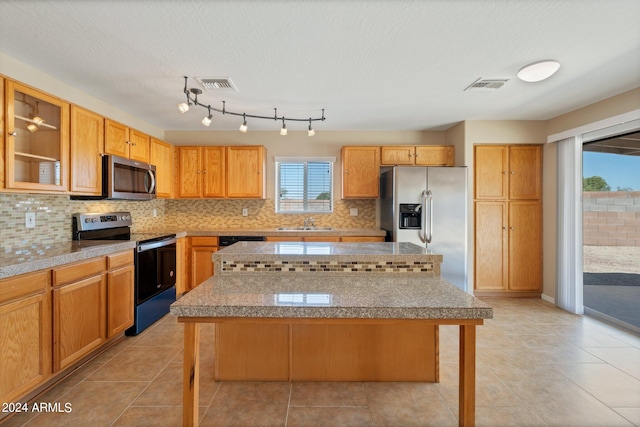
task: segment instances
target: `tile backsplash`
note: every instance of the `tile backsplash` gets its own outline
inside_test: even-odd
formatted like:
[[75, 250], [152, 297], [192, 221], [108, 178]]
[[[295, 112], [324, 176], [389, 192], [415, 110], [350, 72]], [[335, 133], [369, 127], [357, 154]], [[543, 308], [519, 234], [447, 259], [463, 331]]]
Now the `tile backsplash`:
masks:
[[[313, 216], [316, 226], [329, 226], [337, 228], [376, 228], [376, 200], [334, 200], [334, 213], [305, 215], [291, 214], [275, 214], [274, 200], [187, 199], [158, 199], [151, 201], [84, 201], [68, 200], [70, 196], [0, 193], [0, 253], [6, 253], [30, 247], [53, 245], [57, 242], [65, 242], [71, 240], [72, 228], [71, 217], [73, 213], [88, 212], [131, 211], [133, 219], [132, 231], [137, 232], [165, 228], [177, 230], [189, 230], [257, 228], [274, 228], [280, 226], [302, 226], [305, 217]], [[25, 212], [36, 212], [36, 228], [25, 228]], [[351, 208], [358, 210], [358, 216], [350, 216]], [[242, 217], [242, 208], [248, 208], [248, 216]]]

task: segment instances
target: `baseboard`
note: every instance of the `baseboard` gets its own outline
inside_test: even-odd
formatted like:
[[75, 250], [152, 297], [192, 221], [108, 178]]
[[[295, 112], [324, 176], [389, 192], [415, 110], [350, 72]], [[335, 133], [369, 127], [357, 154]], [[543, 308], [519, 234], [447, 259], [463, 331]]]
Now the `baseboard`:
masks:
[[542, 294], [541, 297], [541, 299], [555, 305], [555, 298], [548, 296], [544, 294]]

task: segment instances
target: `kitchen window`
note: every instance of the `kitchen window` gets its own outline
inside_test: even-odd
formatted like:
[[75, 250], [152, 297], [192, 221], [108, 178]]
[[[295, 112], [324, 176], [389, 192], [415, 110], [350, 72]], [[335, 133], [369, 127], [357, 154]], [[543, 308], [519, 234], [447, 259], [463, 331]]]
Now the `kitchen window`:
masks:
[[333, 166], [335, 158], [320, 157], [316, 158], [276, 157], [276, 213], [331, 213], [333, 209]]

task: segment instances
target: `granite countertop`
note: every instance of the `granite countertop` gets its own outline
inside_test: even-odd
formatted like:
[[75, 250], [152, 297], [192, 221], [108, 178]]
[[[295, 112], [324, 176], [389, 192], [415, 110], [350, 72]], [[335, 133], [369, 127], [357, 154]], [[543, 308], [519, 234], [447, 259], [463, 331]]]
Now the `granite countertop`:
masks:
[[139, 236], [141, 239], [175, 233], [177, 238], [192, 236], [223, 236], [228, 235], [269, 236], [291, 235], [332, 236], [385, 236], [385, 231], [377, 229], [342, 229], [336, 228], [329, 231], [280, 231], [275, 228], [245, 229], [225, 229], [191, 230], [162, 229], [144, 230], [134, 233], [132, 241], [72, 241], [55, 243], [44, 245], [34, 245], [23, 248], [14, 249], [11, 253], [0, 253], [0, 279], [53, 267], [135, 247], [135, 236]]
[[182, 317], [222, 317], [275, 318], [414, 319], [488, 319], [494, 317], [492, 308], [448, 282], [440, 278], [412, 278], [390, 275], [374, 277], [370, 275], [344, 275], [334, 276], [322, 275], [322, 281], [316, 276], [285, 275], [264, 277], [241, 275], [227, 276], [213, 276], [171, 305], [171, 314]]
[[324, 255], [339, 256], [361, 255], [372, 256], [422, 256], [431, 254], [427, 249], [412, 243], [403, 242], [287, 242], [238, 242], [238, 243], [224, 248], [215, 253], [216, 256], [254, 255], [263, 256], [276, 256], [280, 258], [284, 256], [295, 256], [299, 255], [308, 257], [310, 255], [315, 257]]
[[58, 266], [99, 256], [135, 248], [136, 241], [104, 241], [86, 240], [84, 241], [72, 241], [39, 246], [33, 246], [0, 255], [0, 279]]
[[272, 228], [233, 229], [191, 229], [186, 231], [184, 235], [189, 236], [263, 236], [267, 237], [276, 236], [286, 236], [288, 235], [303, 236], [361, 236], [382, 237], [386, 235], [386, 231], [379, 229], [340, 228], [334, 228], [331, 230], [277, 230], [277, 226]]

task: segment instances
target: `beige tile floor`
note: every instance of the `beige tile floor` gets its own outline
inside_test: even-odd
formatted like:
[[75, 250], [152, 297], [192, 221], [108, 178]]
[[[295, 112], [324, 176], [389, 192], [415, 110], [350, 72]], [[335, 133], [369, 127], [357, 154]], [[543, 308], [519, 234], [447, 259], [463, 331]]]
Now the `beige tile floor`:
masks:
[[[487, 302], [495, 308], [495, 318], [478, 327], [477, 380], [477, 426], [640, 426], [640, 338], [593, 319], [569, 314], [539, 299], [516, 299], [486, 298]], [[201, 372], [200, 413], [202, 426], [457, 426], [457, 327], [441, 327], [441, 383], [214, 383], [211, 373], [211, 357], [203, 357]], [[137, 337], [130, 337], [78, 370], [36, 401], [71, 403], [71, 413], [21, 414], [7, 421], [7, 426], [181, 426], [182, 327], [172, 316], [167, 316]], [[213, 337], [211, 324], [203, 329], [203, 354], [211, 354]]]

